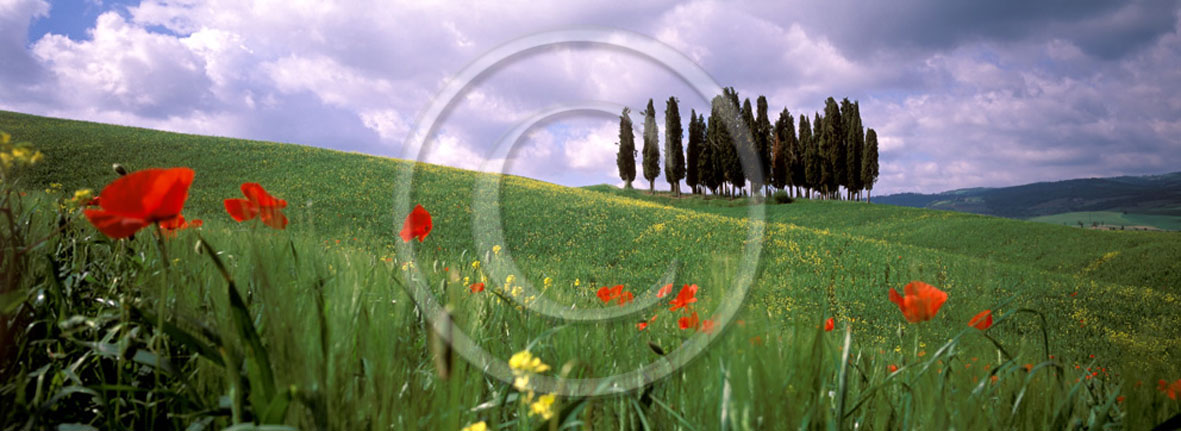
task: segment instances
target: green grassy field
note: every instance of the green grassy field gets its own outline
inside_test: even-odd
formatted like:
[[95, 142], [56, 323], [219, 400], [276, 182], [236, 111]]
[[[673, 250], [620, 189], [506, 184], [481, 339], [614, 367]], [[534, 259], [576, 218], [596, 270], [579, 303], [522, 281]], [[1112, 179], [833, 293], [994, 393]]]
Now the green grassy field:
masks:
[[1078, 226], [1080, 222], [1086, 227], [1091, 227], [1096, 224], [1116, 229], [1148, 226], [1159, 229], [1175, 231], [1181, 230], [1181, 216], [1174, 214], [1159, 214], [1127, 213], [1112, 211], [1094, 211], [1090, 212], [1072, 212], [1031, 218], [1030, 221], [1070, 226]]
[[[765, 222], [751, 222], [748, 201], [681, 199], [603, 188], [569, 188], [513, 176], [502, 177], [499, 207], [505, 241], [500, 253], [475, 246], [472, 187], [488, 174], [416, 164], [412, 200], [431, 211], [435, 226], [411, 263], [394, 260], [404, 209], [393, 208], [396, 175], [408, 162], [292, 145], [186, 135], [0, 112], [0, 129], [41, 149], [47, 157], [21, 178], [32, 238], [64, 226], [27, 266], [24, 290], [50, 293], [42, 306], [31, 292], [23, 312], [39, 317], [37, 344], [19, 346], [20, 366], [5, 369], [5, 420], [14, 425], [86, 422], [99, 428], [221, 426], [245, 420], [334, 429], [457, 429], [480, 420], [504, 429], [554, 429], [529, 412], [511, 386], [482, 373], [481, 367], [456, 358], [443, 379], [422, 317], [402, 286], [420, 278], [450, 308], [457, 327], [494, 357], [504, 360], [526, 348], [552, 366], [551, 376], [607, 377], [662, 360], [651, 346], [670, 352], [703, 340], [680, 328], [663, 300], [616, 319], [584, 324], [543, 316], [520, 306], [531, 298], [513, 287], [530, 283], [546, 299], [585, 310], [616, 310], [595, 298], [599, 286], [623, 284], [644, 304], [672, 265], [676, 284], [699, 284], [697, 312], [709, 319], [732, 298], [752, 223], [764, 233], [755, 278], [732, 323], [718, 330], [705, 352], [643, 390], [608, 396], [561, 398], [553, 428], [757, 429], [812, 427], [926, 428], [935, 429], [1102, 427], [1104, 421], [1139, 430], [1176, 413], [1178, 402], [1155, 390], [1157, 379], [1181, 379], [1181, 313], [1177, 313], [1181, 238], [1174, 232], [1100, 232], [955, 213], [857, 203], [808, 201], [765, 206]], [[166, 262], [150, 233], [129, 241], [107, 241], [75, 213], [56, 219], [51, 202], [84, 187], [97, 191], [114, 178], [112, 162], [134, 169], [187, 165], [197, 172], [184, 215], [206, 223], [164, 243]], [[250, 180], [289, 202], [290, 226], [283, 232], [232, 222], [220, 204]], [[912, 280], [924, 280], [948, 292], [950, 298], [933, 321], [908, 325], [886, 294]], [[217, 252], [247, 304], [235, 307], [209, 252], [194, 249], [199, 235]], [[1003, 317], [987, 334], [1005, 350], [965, 324], [976, 312], [991, 308]], [[816, 328], [827, 316], [851, 331], [851, 346], [843, 350], [841, 330], [825, 333]], [[192, 344], [165, 330], [172, 322], [206, 335]], [[488, 280], [486, 294], [470, 294], [466, 282]], [[634, 326], [655, 313], [659, 316], [644, 332]], [[200, 343], [223, 346], [201, 357]], [[159, 357], [171, 358], [171, 372], [159, 366]], [[109, 307], [105, 299], [143, 307]], [[511, 258], [518, 272], [500, 272]]]

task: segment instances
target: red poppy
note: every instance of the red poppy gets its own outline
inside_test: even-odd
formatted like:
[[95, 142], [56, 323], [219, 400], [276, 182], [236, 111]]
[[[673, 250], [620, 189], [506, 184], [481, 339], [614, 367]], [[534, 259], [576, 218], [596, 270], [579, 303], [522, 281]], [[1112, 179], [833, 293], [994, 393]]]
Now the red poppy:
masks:
[[618, 298], [622, 296], [623, 285], [617, 285], [614, 287], [602, 287], [597, 291], [597, 295], [602, 302], [607, 303]]
[[686, 307], [690, 304], [696, 302], [697, 300], [695, 296], [698, 290], [698, 286], [694, 284], [693, 285], [685, 284], [674, 299], [669, 303], [671, 304], [670, 311], [675, 311], [678, 309]]
[[894, 288], [890, 288], [889, 295], [890, 301], [898, 305], [905, 318], [910, 322], [915, 323], [929, 320], [935, 316], [938, 310], [948, 298], [947, 293], [921, 281], [913, 281], [904, 287], [905, 296], [901, 296]]
[[425, 210], [419, 203], [405, 219], [400, 235], [404, 242], [410, 242], [412, 238], [417, 238], [421, 244], [432, 229], [432, 219], [430, 213]]
[[288, 205], [285, 200], [275, 198], [268, 193], [257, 183], [243, 183], [240, 188], [246, 199], [224, 199], [224, 205], [227, 211], [235, 221], [241, 222], [252, 219], [257, 216], [265, 224], [276, 229], [284, 229], [288, 221], [286, 217], [280, 210]]
[[690, 329], [694, 329], [698, 328], [699, 324], [699, 319], [697, 313], [693, 312], [690, 316], [686, 317], [681, 317], [678, 321], [679, 326], [681, 330]]
[[974, 327], [982, 331], [991, 328], [993, 321], [991, 310], [985, 310], [975, 315], [968, 323], [968, 326]]
[[1176, 400], [1179, 393], [1181, 393], [1181, 379], [1179, 379], [1171, 383], [1171, 384], [1162, 379], [1158, 384], [1158, 390], [1167, 395], [1171, 399]]
[[626, 291], [619, 294], [618, 300], [618, 304], [621, 306], [625, 305], [630, 302], [634, 299], [633, 293], [629, 291]]
[[638, 322], [636, 325], [637, 330], [639, 330], [641, 331], [646, 329], [648, 325], [648, 322], [644, 321], [646, 322]]
[[835, 323], [834, 318], [830, 317], [825, 321], [825, 325], [824, 327], [826, 332], [831, 332], [835, 327]]
[[893, 364], [889, 364], [887, 368], [890, 373], [896, 372], [898, 369], [898, 367], [897, 366]]
[[673, 284], [669, 283], [671, 284], [667, 284], [657, 291], [657, 298], [662, 298], [667, 295], [671, 293], [673, 286]]
[[707, 319], [701, 322], [700, 331], [708, 334], [712, 333], [715, 328], [715, 321]]
[[183, 215], [178, 214], [175, 218], [159, 222], [159, 225], [166, 237], [174, 237], [178, 230], [202, 226], [204, 222], [200, 219], [196, 219], [190, 222], [186, 221]]
[[483, 292], [485, 289], [485, 284], [481, 282], [477, 282], [470, 285], [469, 288], [473, 294], [474, 293]]
[[173, 168], [171, 169], [149, 169], [138, 171], [116, 179], [106, 186], [101, 193], [99, 203], [100, 209], [87, 209], [83, 212], [89, 220], [99, 231], [112, 238], [127, 238], [142, 228], [151, 224], [170, 220], [177, 217], [181, 212], [195, 174], [193, 170], [188, 168]]

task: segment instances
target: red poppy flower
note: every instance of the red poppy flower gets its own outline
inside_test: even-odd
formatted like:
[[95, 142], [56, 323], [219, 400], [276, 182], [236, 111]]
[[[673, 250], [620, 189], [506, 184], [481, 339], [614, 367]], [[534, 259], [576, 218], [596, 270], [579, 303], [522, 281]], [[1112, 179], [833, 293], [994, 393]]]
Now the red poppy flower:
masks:
[[824, 327], [826, 332], [831, 332], [835, 327], [835, 323], [834, 318], [830, 317], [825, 322], [825, 327]]
[[901, 296], [894, 288], [890, 288], [889, 295], [890, 301], [898, 305], [905, 318], [910, 322], [915, 323], [929, 320], [935, 316], [938, 310], [948, 298], [947, 293], [921, 281], [913, 281], [904, 287], [905, 296]]
[[695, 296], [698, 290], [698, 286], [694, 284], [692, 285], [685, 284], [682, 289], [678, 292], [677, 297], [673, 299], [670, 303], [671, 304], [670, 311], [675, 311], [678, 309], [686, 307], [690, 304], [696, 302], [697, 300]]
[[474, 293], [483, 292], [485, 289], [485, 284], [481, 282], [477, 282], [470, 285], [469, 288], [473, 294]]
[[596, 293], [600, 300], [606, 303], [621, 297], [622, 295], [623, 285], [617, 285], [614, 287], [601, 287]]
[[968, 323], [968, 326], [974, 327], [982, 331], [990, 328], [993, 322], [992, 314], [991, 310], [985, 310], [975, 315]]
[[715, 321], [707, 319], [701, 322], [700, 331], [708, 334], [712, 333], [715, 328]]
[[636, 323], [636, 328], [641, 331], [646, 329], [648, 325], [648, 322], [644, 321]]
[[1170, 384], [1165, 380], [1161, 379], [1158, 383], [1158, 390], [1167, 395], [1171, 399], [1176, 400], [1178, 393], [1181, 393], [1181, 379], [1176, 380]]
[[430, 213], [425, 210], [419, 203], [405, 219], [400, 235], [404, 242], [410, 242], [412, 238], [417, 238], [421, 244], [432, 229], [432, 219]]
[[667, 295], [671, 293], [673, 286], [673, 284], [669, 283], [671, 284], [667, 284], [657, 291], [657, 298], [662, 298]]
[[151, 224], [170, 220], [177, 217], [181, 212], [195, 174], [193, 170], [188, 168], [173, 168], [171, 169], [146, 169], [123, 176], [113, 181], [104, 188], [99, 197], [99, 209], [87, 209], [83, 212], [89, 220], [99, 231], [112, 238], [127, 238], [142, 228]]
[[178, 215], [175, 218], [159, 222], [159, 225], [166, 237], [175, 237], [177, 231], [184, 229], [195, 227], [199, 227], [203, 225], [203, 221], [200, 219], [196, 219], [190, 222], [186, 221], [183, 215]]
[[693, 312], [690, 316], [686, 317], [682, 317], [678, 320], [678, 324], [681, 330], [690, 329], [694, 329], [698, 328], [699, 324], [699, 319], [697, 313]]
[[634, 299], [633, 293], [629, 291], [626, 291], [619, 294], [618, 300], [618, 304], [621, 306], [625, 305], [630, 302]]
[[896, 372], [898, 369], [898, 367], [897, 366], [893, 364], [889, 364], [887, 368], [890, 373]]
[[240, 222], [252, 219], [257, 216], [265, 224], [276, 229], [284, 229], [288, 221], [286, 217], [280, 210], [288, 205], [285, 200], [275, 198], [268, 193], [257, 183], [243, 183], [240, 188], [246, 199], [224, 199], [224, 205], [227, 211], [235, 221]]

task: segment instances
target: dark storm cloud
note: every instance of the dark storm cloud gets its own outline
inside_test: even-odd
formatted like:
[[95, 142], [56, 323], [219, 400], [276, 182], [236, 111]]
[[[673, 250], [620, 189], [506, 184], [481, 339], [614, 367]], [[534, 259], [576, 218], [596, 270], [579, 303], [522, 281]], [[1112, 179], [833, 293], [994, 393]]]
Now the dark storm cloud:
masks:
[[1169, 0], [1156, 0], [1125, 2], [1098, 0], [1068, 0], [1034, 1], [1017, 0], [973, 1], [905, 0], [884, 2], [874, 1], [839, 0], [831, 2], [808, 2], [779, 9], [784, 13], [799, 11], [803, 16], [800, 22], [812, 32], [826, 35], [843, 50], [856, 55], [865, 55], [873, 51], [945, 50], [969, 43], [984, 41], [1015, 42], [1061, 38], [1074, 42], [1088, 54], [1107, 59], [1119, 58], [1146, 46], [1175, 27], [1177, 2]]

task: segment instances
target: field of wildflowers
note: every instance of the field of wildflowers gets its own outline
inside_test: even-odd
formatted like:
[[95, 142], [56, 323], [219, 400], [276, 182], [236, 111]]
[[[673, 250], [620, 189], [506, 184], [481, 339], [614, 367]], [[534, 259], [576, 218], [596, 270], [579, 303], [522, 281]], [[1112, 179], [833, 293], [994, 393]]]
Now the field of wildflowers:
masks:
[[[482, 250], [473, 236], [472, 189], [485, 174], [417, 164], [411, 209], [392, 209], [392, 180], [406, 162], [297, 146], [194, 136], [0, 113], [0, 130], [8, 131], [5, 176], [1, 217], [6, 217], [3, 384], [0, 388], [3, 428], [160, 429], [538, 429], [779, 429], [783, 428], [1058, 429], [1150, 428], [1181, 411], [1177, 297], [1178, 242], [1172, 233], [1094, 232], [930, 211], [833, 202], [804, 202], [768, 207], [766, 220], [751, 221], [745, 204], [670, 199], [606, 190], [573, 189], [513, 176], [500, 177], [504, 243]], [[699, 342], [707, 347], [660, 380], [638, 382], [633, 390], [572, 396], [541, 382], [613, 377], [671, 358], [679, 348]], [[762, 251], [750, 291], [731, 321], [718, 316], [731, 296], [752, 222], [762, 229]], [[453, 348], [452, 330], [507, 364], [504, 380]], [[571, 321], [538, 313], [530, 306], [546, 300], [577, 310], [625, 313], [602, 321]], [[412, 285], [425, 286], [444, 308], [445, 332], [410, 294]], [[415, 247], [415, 260], [399, 260], [398, 247]]]

